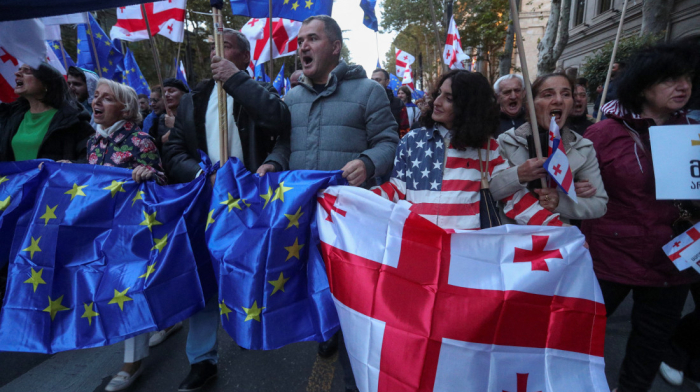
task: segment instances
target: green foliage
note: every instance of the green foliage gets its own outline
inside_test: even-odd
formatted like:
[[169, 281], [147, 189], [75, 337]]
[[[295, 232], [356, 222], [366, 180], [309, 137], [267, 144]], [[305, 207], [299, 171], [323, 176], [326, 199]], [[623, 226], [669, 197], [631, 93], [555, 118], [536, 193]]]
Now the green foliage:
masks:
[[498, 76], [498, 57], [502, 52], [506, 39], [508, 26], [510, 22], [510, 5], [509, 0], [460, 0], [455, 3], [455, 22], [458, 27], [463, 47], [482, 47], [482, 56], [478, 59], [489, 63], [490, 74], [486, 76], [493, 80]]
[[[579, 71], [579, 75], [587, 79], [589, 84], [589, 92], [594, 95], [598, 85], [604, 85], [614, 45], [614, 41], [610, 41], [599, 50], [584, 59], [584, 64]], [[635, 34], [630, 36], [620, 39], [616, 55], [616, 61], [621, 61], [628, 62], [634, 53], [640, 49], [653, 45], [663, 38], [663, 35], [649, 35], [639, 36]]]
[[[410, 26], [416, 26], [427, 29], [433, 30], [430, 10], [429, 1], [434, 1], [436, 15], [440, 24], [441, 19], [440, 16], [443, 12], [443, 4], [438, 0], [385, 0], [381, 3], [382, 9], [382, 18], [381, 29], [389, 31], [401, 31]], [[443, 30], [446, 27], [442, 26]]]

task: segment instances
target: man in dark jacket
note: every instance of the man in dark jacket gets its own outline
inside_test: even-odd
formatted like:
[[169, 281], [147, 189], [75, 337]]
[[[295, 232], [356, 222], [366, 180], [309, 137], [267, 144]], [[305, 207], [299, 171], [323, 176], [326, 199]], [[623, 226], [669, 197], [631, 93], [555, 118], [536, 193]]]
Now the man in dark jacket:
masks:
[[[189, 182], [201, 173], [199, 163], [201, 159], [197, 150], [202, 150], [215, 162], [220, 160], [218, 98], [215, 82], [222, 81], [227, 95], [229, 156], [239, 158], [249, 170], [254, 171], [261, 165], [279, 136], [288, 136], [290, 125], [289, 111], [271, 84], [254, 81], [245, 70], [250, 62], [250, 45], [244, 34], [232, 29], [224, 29], [224, 58], [217, 57], [211, 50], [213, 79], [199, 85], [193, 92], [182, 96], [173, 127], [168, 142], [163, 145], [164, 161], [169, 179], [177, 183]], [[191, 366], [190, 373], [180, 386], [179, 390], [197, 390], [217, 374], [217, 333], [219, 322], [218, 300], [215, 296], [208, 300], [204, 309], [191, 317], [187, 346], [187, 353]], [[210, 180], [216, 179], [214, 173]]]
[[525, 111], [523, 106], [524, 88], [524, 82], [522, 76], [518, 74], [510, 74], [500, 77], [494, 84], [494, 91], [497, 97], [497, 100], [500, 106], [500, 123], [499, 128], [495, 137], [513, 128], [516, 129], [526, 122]]
[[372, 74], [371, 79], [379, 83], [385, 88], [390, 104], [391, 111], [398, 125], [399, 134], [402, 135], [406, 133], [410, 130], [410, 124], [408, 118], [407, 110], [404, 103], [398, 97], [394, 96], [393, 91], [389, 88], [390, 78], [389, 74], [385, 69], [377, 68]]
[[585, 85], [577, 84], [574, 90], [574, 105], [570, 116], [568, 122], [569, 127], [575, 132], [582, 136], [589, 126], [593, 125], [593, 122], [588, 119], [587, 112], [587, 95]]

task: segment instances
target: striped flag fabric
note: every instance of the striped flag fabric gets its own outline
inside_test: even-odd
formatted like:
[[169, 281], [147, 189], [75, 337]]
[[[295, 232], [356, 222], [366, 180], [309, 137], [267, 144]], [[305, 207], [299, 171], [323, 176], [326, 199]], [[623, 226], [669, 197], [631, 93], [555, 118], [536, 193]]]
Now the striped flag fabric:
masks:
[[549, 132], [551, 145], [549, 156], [544, 165], [551, 179], [577, 204], [577, 198], [572, 174], [568, 158], [566, 154], [559, 130], [555, 117], [552, 117], [550, 124]]
[[[152, 34], [157, 34], [165, 37], [174, 42], [183, 42], [184, 32], [184, 23], [186, 11], [186, 0], [169, 0], [150, 3], [144, 5]], [[120, 39], [131, 42], [149, 39], [148, 33], [142, 11], [141, 5], [135, 5], [131, 6], [117, 7], [117, 22], [110, 31], [110, 35], [112, 39]]]
[[319, 194], [316, 220], [329, 282], [357, 385], [361, 391], [522, 392], [538, 391], [609, 392], [604, 369], [605, 309], [589, 253], [584, 247], [585, 237], [574, 227], [503, 226], [472, 232], [449, 233], [410, 211], [408, 202], [392, 203], [362, 189], [350, 187], [331, 187]]
[[[266, 62], [270, 60], [270, 31], [268, 19], [251, 18], [240, 30], [248, 39], [251, 45], [251, 62], [256, 65]], [[273, 46], [272, 55], [273, 59], [293, 55], [297, 49], [297, 36], [302, 24], [301, 22], [288, 19], [272, 18], [273, 32], [272, 37]]]
[[409, 66], [415, 62], [415, 57], [407, 52], [401, 50], [397, 48], [395, 49], [396, 57], [396, 76], [403, 80], [403, 78], [406, 70]]

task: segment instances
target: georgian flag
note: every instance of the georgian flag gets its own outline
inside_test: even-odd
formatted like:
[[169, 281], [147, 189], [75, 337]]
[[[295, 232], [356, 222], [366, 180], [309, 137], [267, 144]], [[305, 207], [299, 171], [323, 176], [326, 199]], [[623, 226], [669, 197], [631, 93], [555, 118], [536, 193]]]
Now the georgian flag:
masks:
[[682, 271], [688, 268], [693, 267], [700, 272], [700, 266], [692, 263], [681, 256], [681, 253], [694, 244], [700, 239], [700, 223], [698, 223], [682, 234], [663, 246], [663, 250], [669, 258], [680, 271]]
[[403, 75], [402, 85], [404, 85], [408, 86], [411, 90], [411, 91], [415, 90], [415, 88], [413, 78], [413, 74], [410, 65], [405, 69], [404, 76]]
[[41, 19], [26, 19], [0, 23], [0, 102], [13, 102], [17, 97], [14, 92], [15, 84], [15, 74], [22, 64], [27, 64], [35, 69], [47, 58], [47, 49], [45, 39], [45, 27]]
[[[260, 19], [256, 18], [251, 18], [240, 30], [248, 39], [251, 45], [251, 68], [254, 69], [256, 65], [261, 64], [270, 60], [270, 30], [269, 23], [267, 18]], [[273, 52], [272, 50], [273, 59], [281, 57], [293, 55], [297, 49], [297, 38], [302, 22], [280, 18], [272, 18], [273, 30]]]
[[[186, 0], [170, 0], [144, 4], [152, 35], [158, 34], [167, 38], [174, 42], [182, 42], [184, 35], [184, 22], [186, 10]], [[110, 31], [110, 36], [112, 40], [119, 39], [132, 42], [149, 39], [148, 33], [140, 4], [131, 6], [118, 7], [116, 11], [117, 15], [117, 22]]]
[[403, 79], [406, 70], [410, 65], [414, 63], [415, 57], [407, 52], [401, 50], [396, 47], [396, 75], [401, 79]]
[[502, 226], [486, 230], [449, 233], [409, 210], [410, 204], [404, 201], [395, 204], [364, 189], [349, 187], [330, 187], [318, 197], [317, 222], [324, 261], [356, 381], [360, 391], [523, 392], [609, 392], [604, 370], [605, 309], [589, 253], [584, 247], [585, 238], [576, 227]]
[[451, 69], [466, 69], [463, 65], [462, 61], [471, 58], [463, 52], [461, 45], [461, 40], [454, 19], [453, 15], [450, 22], [445, 46], [443, 52], [443, 59], [445, 64]]
[[548, 159], [545, 161], [544, 166], [553, 181], [577, 204], [577, 199], [573, 177], [567, 156], [561, 138], [558, 125], [556, 123], [555, 117], [552, 117], [549, 129], [549, 143], [550, 143]]

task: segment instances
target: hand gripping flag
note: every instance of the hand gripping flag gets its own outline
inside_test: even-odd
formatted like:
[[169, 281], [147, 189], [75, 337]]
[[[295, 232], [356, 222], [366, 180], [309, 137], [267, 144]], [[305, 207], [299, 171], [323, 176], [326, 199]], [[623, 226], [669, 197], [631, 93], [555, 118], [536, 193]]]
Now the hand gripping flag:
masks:
[[[289, 19], [297, 21], [303, 21], [310, 16], [319, 15], [332, 15], [332, 10], [333, 0], [287, 0], [283, 1], [272, 1], [272, 17]], [[253, 18], [267, 18], [269, 15], [269, 4], [268, 0], [231, 0], [230, 2], [233, 15], [247, 16]]]
[[361, 0], [360, 5], [364, 13], [363, 20], [363, 24], [367, 27], [374, 31], [378, 31], [378, 20], [375, 13], [376, 0]]
[[127, 49], [123, 62], [124, 69], [123, 74], [126, 84], [134, 89], [139, 94], [144, 94], [150, 97], [150, 89], [146, 80], [141, 72], [133, 54], [130, 49]]
[[508, 225], [474, 232], [448, 233], [409, 210], [407, 202], [393, 203], [362, 189], [347, 187], [332, 187], [320, 194], [316, 217], [326, 269], [356, 381], [360, 391], [523, 392], [608, 392], [604, 368], [605, 309], [588, 251], [584, 247], [584, 238], [575, 227], [564, 228]]
[[450, 69], [466, 69], [461, 61], [469, 59], [469, 56], [464, 53], [461, 46], [461, 40], [454, 20], [454, 16], [452, 16], [449, 27], [445, 46], [443, 52], [444, 63], [449, 66]]
[[573, 177], [569, 163], [559, 131], [559, 128], [554, 117], [551, 118], [549, 137], [551, 145], [549, 156], [545, 162], [544, 166], [553, 181], [577, 204], [577, 198], [574, 184]]
[[[184, 30], [184, 23], [186, 11], [186, 0], [169, 0], [144, 4], [152, 35], [158, 34], [167, 38], [174, 42], [183, 42]], [[120, 39], [131, 42], [149, 39], [148, 33], [142, 11], [141, 5], [134, 5], [117, 8], [117, 21], [110, 31], [110, 35], [112, 39]]]
[[[253, 18], [246, 23], [240, 30], [248, 39], [251, 45], [251, 61], [255, 64], [260, 64], [270, 60], [270, 32], [268, 19], [261, 19]], [[273, 30], [273, 58], [278, 58], [293, 55], [297, 49], [297, 36], [302, 24], [301, 22], [287, 19], [272, 18]]]
[[403, 78], [406, 70], [410, 65], [414, 63], [415, 57], [412, 55], [397, 48], [396, 49], [396, 76], [403, 80]]
[[87, 24], [82, 24], [78, 25], [77, 40], [77, 62], [78, 66], [95, 72], [105, 78], [112, 79], [115, 73], [119, 71], [118, 67], [122, 62], [123, 56], [119, 49], [114, 47], [110, 39], [104, 32], [91, 14], [88, 14], [92, 33], [87, 29]]
[[663, 246], [663, 250], [670, 259], [679, 270], [682, 271], [693, 266], [696, 270], [700, 271], [700, 265], [697, 263], [693, 263], [681, 256], [681, 253], [694, 244], [700, 239], [700, 223], [698, 223], [670, 242]]
[[300, 171], [269, 173], [262, 177], [247, 171], [242, 163], [235, 158], [230, 160], [218, 171], [208, 219], [206, 236], [212, 259], [218, 274], [220, 315], [223, 327], [240, 346], [250, 349], [275, 349], [294, 342], [329, 339], [339, 326], [328, 287], [328, 283], [312, 229], [315, 224], [316, 194], [319, 189], [344, 182], [340, 172]]
[[[35, 166], [26, 172], [17, 172], [17, 163], [0, 164], [0, 173], [7, 178], [0, 192], [26, 192], [10, 202], [10, 210], [16, 201], [21, 204], [34, 193], [33, 207], [18, 219], [11, 248], [7, 290], [0, 320], [0, 351], [21, 351], [47, 353], [112, 344], [136, 335], [165, 328], [185, 319], [203, 307], [206, 296], [214, 291], [203, 292], [203, 282], [208, 287], [213, 286], [213, 270], [206, 251], [204, 236], [207, 202], [211, 196], [211, 188], [205, 175], [187, 184], [163, 187], [151, 182], [137, 184], [132, 181], [130, 170], [98, 166], [45, 162], [36, 182], [33, 178], [21, 184], [23, 177], [33, 176], [39, 161], [27, 161]], [[35, 190], [28, 190], [28, 182], [34, 182]], [[5, 226], [5, 211], [2, 216], [2, 231]]]

